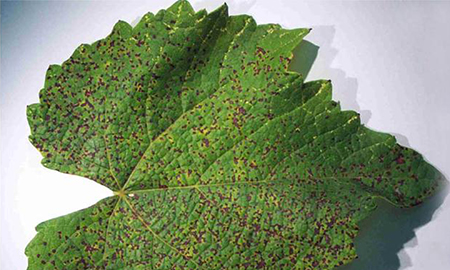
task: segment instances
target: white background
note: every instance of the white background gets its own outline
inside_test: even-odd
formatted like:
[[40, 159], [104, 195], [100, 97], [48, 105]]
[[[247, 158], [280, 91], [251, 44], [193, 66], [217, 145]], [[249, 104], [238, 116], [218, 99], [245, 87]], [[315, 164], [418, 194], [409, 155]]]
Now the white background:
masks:
[[[400, 143], [414, 148], [448, 177], [450, 173], [450, 124], [450, 92], [448, 80], [450, 76], [450, 2], [392, 1], [311, 2], [262, 0], [258, 1], [231, 1], [227, 3], [232, 14], [252, 14], [258, 23], [278, 23], [287, 28], [312, 27], [313, 31], [306, 39], [321, 47], [308, 79], [324, 78], [333, 80], [335, 99], [341, 101], [343, 108], [361, 112], [363, 121], [369, 127], [396, 135]], [[59, 64], [70, 56], [74, 49], [82, 43], [91, 43], [109, 34], [115, 22], [120, 19], [131, 23], [148, 11], [155, 12], [170, 5], [172, 1], [115, 2], [51, 2], [1, 3], [1, 80], [0, 97], [1, 119], [1, 230], [0, 269], [25, 269], [27, 264], [23, 249], [35, 234], [34, 227], [40, 222], [90, 206], [100, 199], [113, 194], [109, 190], [89, 180], [45, 169], [40, 163], [41, 157], [28, 141], [29, 130], [25, 116], [26, 105], [38, 102], [38, 92], [43, 85], [46, 69], [51, 64]], [[417, 237], [405, 243], [406, 248], [399, 251], [399, 269], [418, 270], [424, 269], [445, 270], [450, 269], [450, 197], [449, 195], [427, 224], [415, 230]], [[191, 1], [196, 10], [202, 8], [213, 9], [223, 1]]]

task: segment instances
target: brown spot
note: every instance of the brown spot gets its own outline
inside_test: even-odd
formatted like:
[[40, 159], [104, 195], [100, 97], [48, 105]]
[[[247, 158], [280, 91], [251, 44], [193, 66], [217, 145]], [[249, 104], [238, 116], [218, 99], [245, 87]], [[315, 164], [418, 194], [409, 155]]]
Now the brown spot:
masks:
[[395, 160], [397, 164], [404, 164], [405, 162], [403, 155], [399, 155], [396, 159], [397, 160]]
[[206, 138], [204, 138], [203, 141], [204, 146], [209, 147], [209, 140]]

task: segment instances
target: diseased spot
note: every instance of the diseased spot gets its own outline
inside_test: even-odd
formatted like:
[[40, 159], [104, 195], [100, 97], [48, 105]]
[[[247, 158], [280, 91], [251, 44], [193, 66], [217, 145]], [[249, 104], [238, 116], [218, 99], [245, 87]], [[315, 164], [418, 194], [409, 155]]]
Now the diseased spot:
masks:
[[401, 155], [400, 155], [395, 159], [397, 160], [395, 160], [397, 164], [404, 164], [405, 162], [404, 157]]

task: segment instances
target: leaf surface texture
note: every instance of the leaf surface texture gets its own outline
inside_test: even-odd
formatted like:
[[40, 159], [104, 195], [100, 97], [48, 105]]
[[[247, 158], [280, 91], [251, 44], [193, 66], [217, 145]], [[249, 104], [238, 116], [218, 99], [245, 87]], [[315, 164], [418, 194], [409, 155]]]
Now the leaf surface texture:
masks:
[[357, 113], [343, 110], [331, 97], [331, 82], [326, 80], [304, 82], [302, 75], [288, 70], [293, 51], [310, 29], [286, 30], [275, 24], [259, 25], [248, 15], [229, 16], [226, 4], [209, 14], [204, 10], [195, 12], [187, 1], [179, 1], [168, 9], [146, 14], [135, 27], [119, 21], [109, 36], [90, 45], [82, 44], [64, 64], [49, 66], [39, 102], [26, 109], [31, 130], [30, 140], [43, 156], [42, 165], [52, 169], [89, 178], [115, 191], [115, 196], [104, 199], [90, 208], [42, 223], [37, 228], [38, 233], [26, 249], [30, 269], [330, 269], [348, 262], [356, 257], [353, 241], [357, 234], [357, 224], [376, 207], [375, 198], [383, 198], [401, 207], [415, 206], [432, 194], [439, 185], [440, 174], [415, 151], [398, 145], [393, 136], [373, 131], [363, 126]]

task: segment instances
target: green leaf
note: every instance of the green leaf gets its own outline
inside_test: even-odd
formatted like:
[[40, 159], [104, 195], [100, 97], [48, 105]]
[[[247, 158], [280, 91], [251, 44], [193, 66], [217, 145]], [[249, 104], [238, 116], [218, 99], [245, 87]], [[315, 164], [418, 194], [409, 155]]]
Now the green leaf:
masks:
[[286, 30], [275, 24], [259, 25], [248, 15], [228, 16], [226, 4], [208, 15], [204, 10], [195, 13], [187, 1], [180, 1], [154, 15], [148, 12], [135, 27], [119, 21], [109, 36], [90, 45], [82, 44], [62, 66], [52, 65], [47, 71], [45, 84], [40, 93], [40, 103], [30, 105], [27, 110], [31, 132], [30, 141], [43, 154], [43, 166], [66, 173], [84, 176], [113, 190], [115, 194], [84, 210], [48, 221], [37, 226], [38, 233], [26, 249], [30, 269], [328, 269], [349, 262], [357, 256], [352, 242], [358, 231], [357, 223], [376, 208], [375, 198], [383, 198], [400, 207], [412, 206], [420, 203], [434, 192], [442, 182], [440, 174], [415, 151], [398, 145], [393, 136], [373, 131], [363, 126], [357, 113], [343, 110], [331, 98], [331, 82], [325, 80], [304, 82], [302, 75], [288, 70], [293, 51], [310, 29]]

